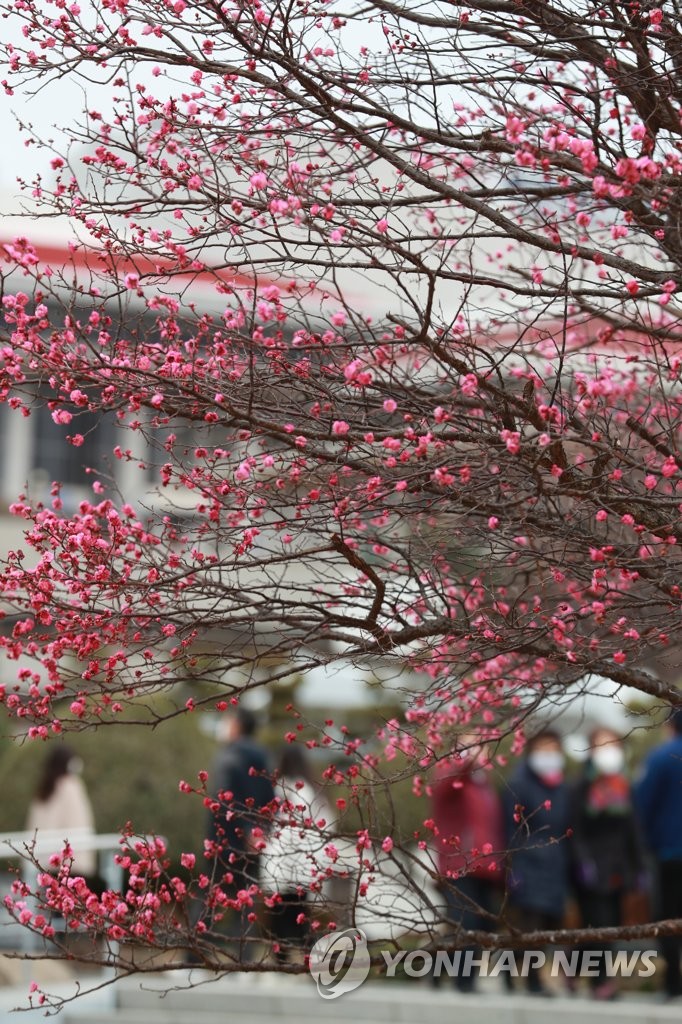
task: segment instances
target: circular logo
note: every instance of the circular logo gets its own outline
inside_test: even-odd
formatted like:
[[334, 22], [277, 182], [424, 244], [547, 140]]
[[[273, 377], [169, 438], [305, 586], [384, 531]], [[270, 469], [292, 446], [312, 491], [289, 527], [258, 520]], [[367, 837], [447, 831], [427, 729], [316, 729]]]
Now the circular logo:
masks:
[[325, 999], [334, 999], [359, 987], [367, 978], [370, 967], [370, 960], [365, 933], [361, 929], [349, 928], [342, 931], [321, 937], [311, 948], [309, 960], [309, 970], [316, 983], [319, 995]]

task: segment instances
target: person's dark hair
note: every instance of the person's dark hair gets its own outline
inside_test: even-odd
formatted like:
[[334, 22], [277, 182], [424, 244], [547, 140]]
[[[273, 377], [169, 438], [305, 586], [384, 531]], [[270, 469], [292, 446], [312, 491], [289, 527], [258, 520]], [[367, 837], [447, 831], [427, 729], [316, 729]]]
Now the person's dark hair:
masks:
[[51, 750], [44, 762], [36, 793], [38, 801], [43, 802], [49, 799], [52, 795], [59, 779], [65, 775], [69, 774], [69, 764], [75, 756], [73, 750], [67, 746], [60, 745]]
[[672, 728], [677, 735], [682, 735], [682, 708], [677, 708], [672, 714], [669, 720], [669, 722]]
[[551, 728], [547, 728], [541, 730], [528, 739], [526, 745], [526, 754], [530, 754], [539, 744], [548, 741], [552, 741], [562, 748], [563, 744], [561, 734], [557, 731]]
[[277, 768], [277, 777], [304, 781], [312, 784], [313, 780], [309, 761], [301, 747], [294, 744], [289, 744], [280, 750]]
[[255, 734], [257, 727], [257, 720], [255, 714], [247, 708], [241, 706], [237, 708], [235, 713], [239, 728], [240, 735], [246, 737], [250, 737]]

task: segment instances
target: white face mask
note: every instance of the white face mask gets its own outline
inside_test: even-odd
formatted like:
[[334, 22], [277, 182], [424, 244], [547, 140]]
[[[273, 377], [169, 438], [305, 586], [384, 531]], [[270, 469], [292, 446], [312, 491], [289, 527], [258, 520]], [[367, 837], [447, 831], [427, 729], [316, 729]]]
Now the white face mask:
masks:
[[605, 746], [596, 748], [592, 753], [591, 758], [592, 763], [598, 773], [605, 775], [619, 774], [623, 769], [625, 761], [623, 750], [620, 746], [614, 744], [610, 744]]
[[553, 777], [561, 774], [563, 770], [565, 761], [563, 753], [557, 750], [539, 750], [531, 753], [528, 757], [528, 763], [530, 767], [536, 774], [542, 778], [547, 777]]

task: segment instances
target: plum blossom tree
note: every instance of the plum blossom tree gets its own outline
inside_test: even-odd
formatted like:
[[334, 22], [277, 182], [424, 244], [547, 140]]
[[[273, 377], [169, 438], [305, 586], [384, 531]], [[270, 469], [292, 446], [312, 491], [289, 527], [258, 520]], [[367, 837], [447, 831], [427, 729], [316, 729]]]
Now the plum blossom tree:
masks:
[[[461, 732], [476, 730], [493, 745], [508, 736], [518, 752], [527, 716], [540, 704], [563, 702], [572, 685], [592, 672], [674, 708], [682, 698], [670, 669], [680, 649], [680, 368], [682, 48], [677, 0], [406, 2], [315, 0], [107, 0], [81, 5], [60, 0], [2, 0], [3, 15], [22, 30], [6, 48], [5, 92], [12, 97], [66, 75], [86, 85], [86, 104], [61, 150], [43, 142], [44, 172], [22, 185], [32, 211], [69, 218], [70, 257], [51, 265], [27, 231], [4, 245], [1, 397], [21, 417], [46, 404], [69, 445], [82, 446], [84, 415], [108, 417], [117, 429], [111, 460], [141, 474], [136, 493], [119, 493], [104, 464], [89, 467], [93, 496], [65, 510], [58, 480], [44, 502], [25, 492], [10, 510], [25, 521], [25, 550], [9, 552], [0, 573], [3, 607], [13, 626], [0, 639], [20, 678], [2, 686], [2, 701], [36, 739], [91, 723], [114, 723], [123, 708], [201, 670], [202, 686], [178, 711], [228, 707], [243, 691], [340, 658], [412, 669], [403, 718], [385, 723], [379, 746], [322, 732], [311, 744], [329, 746], [329, 780], [349, 780], [335, 758], [352, 755], [351, 798], [409, 772], [424, 793], [428, 770]], [[47, 878], [49, 896], [117, 940], [130, 933], [153, 946], [159, 909], [174, 883], [150, 887], [157, 856], [144, 852], [128, 898], [100, 901]], [[363, 898], [378, 856], [395, 858], [399, 840], [376, 832], [371, 817], [356, 836]], [[318, 878], [334, 873], [336, 848], [319, 855]], [[204, 874], [197, 885], [214, 907], [221, 890]]]

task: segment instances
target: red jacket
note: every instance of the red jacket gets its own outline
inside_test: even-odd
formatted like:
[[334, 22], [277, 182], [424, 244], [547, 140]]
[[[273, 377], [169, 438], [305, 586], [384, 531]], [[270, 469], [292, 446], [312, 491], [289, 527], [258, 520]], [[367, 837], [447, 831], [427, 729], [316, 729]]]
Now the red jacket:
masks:
[[[472, 768], [471, 761], [451, 759], [440, 762], [431, 785], [433, 816], [436, 828], [435, 845], [440, 873], [446, 876], [460, 872], [497, 881], [502, 877], [501, 859], [504, 851], [503, 813], [500, 799], [485, 770]], [[493, 852], [483, 853], [484, 846]]]

